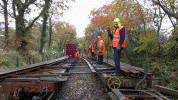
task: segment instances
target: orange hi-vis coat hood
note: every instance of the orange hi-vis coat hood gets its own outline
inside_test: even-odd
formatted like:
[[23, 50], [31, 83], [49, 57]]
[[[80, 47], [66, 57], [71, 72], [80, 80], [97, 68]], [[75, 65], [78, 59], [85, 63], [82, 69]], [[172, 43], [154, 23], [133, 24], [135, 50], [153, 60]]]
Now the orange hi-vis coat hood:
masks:
[[97, 55], [105, 55], [106, 54], [105, 49], [104, 41], [100, 38], [97, 44], [98, 48], [97, 49]]

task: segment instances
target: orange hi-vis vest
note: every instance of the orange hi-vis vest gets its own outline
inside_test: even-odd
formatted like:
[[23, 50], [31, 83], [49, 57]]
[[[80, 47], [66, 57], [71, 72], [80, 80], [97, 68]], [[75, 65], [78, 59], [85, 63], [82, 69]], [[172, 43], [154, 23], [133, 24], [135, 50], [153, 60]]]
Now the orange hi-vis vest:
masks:
[[89, 50], [88, 55], [89, 58], [91, 56], [91, 52]]
[[75, 57], [79, 57], [80, 56], [79, 52], [76, 52], [75, 55]]
[[91, 44], [92, 52], [95, 52], [94, 43]]
[[89, 45], [88, 56], [89, 58], [91, 55], [91, 45]]
[[89, 49], [91, 49], [91, 45], [89, 45]]
[[105, 55], [106, 54], [105, 49], [104, 41], [101, 39], [100, 38], [97, 44], [98, 47], [97, 50], [98, 48], [97, 55]]
[[[113, 34], [112, 47], [117, 47], [119, 43], [120, 39], [120, 31], [122, 28], [126, 28], [122, 26], [120, 26], [120, 27], [114, 30]], [[126, 37], [125, 38], [122, 44], [121, 45], [122, 48], [125, 48], [126, 44], [125, 41]], [[126, 30], [124, 34], [125, 34], [125, 37], [126, 35]]]

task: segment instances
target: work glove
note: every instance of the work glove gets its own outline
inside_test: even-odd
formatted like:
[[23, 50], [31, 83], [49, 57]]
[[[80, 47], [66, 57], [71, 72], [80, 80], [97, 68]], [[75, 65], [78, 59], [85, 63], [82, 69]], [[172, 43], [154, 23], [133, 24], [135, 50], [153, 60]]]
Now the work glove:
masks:
[[102, 53], [100, 50], [99, 53]]
[[121, 49], [121, 48], [120, 44], [119, 44], [116, 49], [117, 49], [118, 53]]

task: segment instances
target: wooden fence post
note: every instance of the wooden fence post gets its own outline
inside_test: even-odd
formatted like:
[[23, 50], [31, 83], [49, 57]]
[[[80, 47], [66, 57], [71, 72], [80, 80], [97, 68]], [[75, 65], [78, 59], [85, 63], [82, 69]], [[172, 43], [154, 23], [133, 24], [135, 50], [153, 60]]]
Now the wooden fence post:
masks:
[[47, 60], [48, 62], [48, 56], [46, 56]]
[[42, 55], [42, 62], [44, 62], [44, 55]]
[[17, 63], [16, 67], [19, 67], [19, 57], [17, 55], [17, 60], [16, 58]]
[[29, 56], [29, 65], [31, 65], [31, 58]]
[[57, 55], [55, 53], [55, 57], [57, 60]]
[[35, 64], [35, 60], [33, 55], [33, 64]]

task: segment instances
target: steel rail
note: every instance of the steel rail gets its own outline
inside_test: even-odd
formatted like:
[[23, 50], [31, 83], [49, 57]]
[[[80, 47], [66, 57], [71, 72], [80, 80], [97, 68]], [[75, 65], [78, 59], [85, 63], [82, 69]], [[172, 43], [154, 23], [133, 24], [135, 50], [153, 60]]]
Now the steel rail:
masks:
[[26, 66], [17, 68], [10, 69], [8, 70], [0, 71], [0, 79], [8, 77], [14, 74], [18, 74], [17, 73], [19, 74], [31, 71], [32, 70], [39, 69], [43, 67], [50, 66], [48, 65], [53, 65], [57, 63], [61, 62], [68, 59], [70, 57], [67, 56], [66, 56], [56, 59], [44, 62], [39, 63]]
[[72, 72], [60, 73], [56, 73], [59, 75], [66, 75], [79, 74], [93, 74], [93, 73], [97, 74], [101, 74], [106, 73], [104, 74], [114, 73], [114, 71], [100, 71], [98, 72]]
[[176, 99], [178, 98], [178, 90], [176, 90], [166, 87], [158, 85], [154, 85], [153, 88], [158, 91], [162, 93], [171, 95], [177, 98]]
[[41, 77], [39, 78], [6, 78], [2, 80], [0, 80], [0, 82], [34, 82], [47, 81], [66, 81], [67, 79], [68, 78], [61, 79], [63, 78], [53, 77]]
[[90, 63], [89, 61], [88, 61], [84, 58], [79, 57], [84, 60], [85, 60], [90, 69], [93, 73], [96, 73], [96, 71]]

